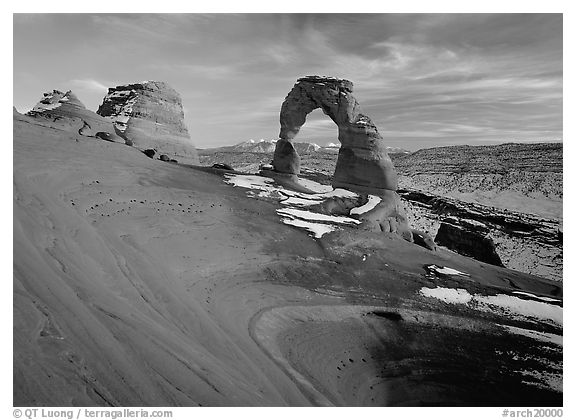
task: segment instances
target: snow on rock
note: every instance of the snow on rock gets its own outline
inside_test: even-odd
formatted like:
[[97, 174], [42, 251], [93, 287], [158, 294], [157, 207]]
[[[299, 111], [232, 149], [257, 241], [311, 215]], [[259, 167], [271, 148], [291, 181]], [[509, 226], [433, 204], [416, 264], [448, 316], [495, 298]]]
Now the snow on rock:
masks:
[[319, 223], [310, 222], [298, 219], [284, 218], [282, 220], [283, 223], [297, 227], [302, 228], [312, 233], [315, 238], [320, 238], [326, 233], [336, 230], [336, 226]]
[[368, 195], [368, 202], [362, 206], [355, 208], [353, 208], [350, 212], [351, 215], [355, 214], [358, 215], [363, 214], [373, 209], [378, 204], [381, 202], [381, 197], [376, 196], [372, 195]]
[[452, 268], [439, 266], [435, 265], [427, 265], [426, 269], [434, 273], [444, 275], [451, 275], [469, 277], [469, 273], [462, 272]]
[[311, 199], [291, 196], [282, 200], [281, 201], [283, 205], [292, 206], [308, 206], [321, 203], [323, 199]]
[[241, 187], [251, 189], [257, 189], [269, 191], [272, 191], [278, 188], [272, 185], [274, 179], [255, 175], [234, 175], [226, 174], [225, 176], [226, 182], [238, 187]]
[[249, 189], [248, 195], [253, 197], [277, 199], [283, 207], [277, 210], [282, 222], [289, 225], [305, 229], [316, 238], [320, 238], [326, 233], [341, 229], [343, 225], [356, 225], [361, 223], [359, 220], [344, 216], [334, 216], [303, 209], [314, 205], [320, 204], [323, 200], [334, 197], [346, 197], [357, 198], [358, 194], [341, 188], [334, 189], [330, 186], [323, 185], [313, 181], [301, 178], [299, 183], [315, 193], [309, 194], [290, 190], [274, 183], [274, 179], [262, 176], [252, 175], [224, 174], [225, 182], [235, 186]]
[[67, 96], [70, 92], [61, 92], [57, 90], [53, 90], [52, 92], [44, 93], [42, 98], [35, 106], [32, 110], [32, 112], [43, 113], [41, 112], [52, 110], [57, 108], [61, 106], [65, 102], [69, 100]]
[[521, 299], [517, 297], [503, 294], [499, 294], [494, 296], [487, 296], [475, 295], [475, 300], [481, 304], [491, 307], [498, 308], [507, 314], [514, 315], [520, 315], [529, 318], [535, 318], [543, 320], [548, 320], [558, 325], [563, 325], [563, 312], [561, 307], [546, 303]]
[[425, 287], [420, 290], [420, 292], [423, 296], [435, 298], [444, 302], [449, 303], [468, 304], [473, 298], [471, 294], [464, 289], [455, 289], [438, 287], [436, 288], [429, 288]]
[[278, 209], [277, 213], [281, 215], [288, 215], [299, 218], [314, 221], [328, 221], [336, 223], [351, 224], [360, 224], [361, 222], [355, 219], [343, 216], [337, 216], [327, 215], [310, 211], [303, 210], [290, 208], [285, 209]]
[[554, 344], [559, 346], [563, 346], [563, 337], [559, 335], [530, 330], [525, 329], [512, 326], [505, 325], [501, 325], [501, 327], [514, 334], [521, 335], [537, 340]]
[[473, 309], [496, 313], [514, 318], [533, 320], [534, 319], [550, 322], [559, 326], [563, 326], [563, 312], [561, 307], [543, 302], [525, 300], [514, 296], [502, 294], [487, 296], [477, 294], [472, 295], [464, 289], [454, 289], [441, 287], [433, 288], [424, 287], [418, 292], [423, 296], [437, 299], [452, 304], [464, 304]]
[[533, 299], [550, 302], [562, 302], [562, 300], [546, 297], [538, 296], [530, 293], [519, 291], [514, 291], [511, 293], [515, 294], [522, 295]]

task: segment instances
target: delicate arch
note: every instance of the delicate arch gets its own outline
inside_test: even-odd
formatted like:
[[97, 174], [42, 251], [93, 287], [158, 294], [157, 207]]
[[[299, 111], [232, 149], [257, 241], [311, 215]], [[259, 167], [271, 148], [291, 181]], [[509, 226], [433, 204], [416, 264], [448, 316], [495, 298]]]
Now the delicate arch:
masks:
[[273, 166], [277, 172], [298, 175], [300, 168], [300, 158], [292, 143], [310, 112], [320, 107], [338, 127], [338, 139], [341, 144], [332, 184], [335, 188], [340, 187], [358, 191], [379, 194], [387, 190], [395, 191], [397, 187], [397, 174], [387, 153], [381, 136], [370, 118], [361, 112], [360, 106], [353, 94], [353, 83], [347, 80], [329, 77], [307, 76], [298, 80], [283, 102], [280, 114], [280, 139], [277, 143], [274, 155]]

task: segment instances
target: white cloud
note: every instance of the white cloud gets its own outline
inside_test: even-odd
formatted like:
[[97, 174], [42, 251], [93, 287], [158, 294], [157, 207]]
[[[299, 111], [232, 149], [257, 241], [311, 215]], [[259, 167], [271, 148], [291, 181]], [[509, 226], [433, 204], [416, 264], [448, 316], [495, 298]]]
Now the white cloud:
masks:
[[108, 88], [109, 87], [96, 80], [92, 79], [73, 79], [68, 83], [73, 87], [87, 90], [97, 92], [107, 92]]

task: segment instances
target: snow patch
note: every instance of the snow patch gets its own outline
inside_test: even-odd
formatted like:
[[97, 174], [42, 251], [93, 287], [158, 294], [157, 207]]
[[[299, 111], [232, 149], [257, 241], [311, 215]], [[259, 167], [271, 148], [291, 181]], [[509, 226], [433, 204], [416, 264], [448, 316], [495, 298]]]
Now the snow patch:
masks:
[[329, 221], [334, 223], [351, 224], [360, 224], [361, 222], [355, 219], [343, 216], [337, 216], [327, 215], [299, 209], [289, 208], [284, 209], [278, 209], [277, 213], [281, 215], [288, 216], [296, 217], [301, 219], [305, 219], [313, 221]]
[[525, 300], [517, 297], [503, 294], [499, 294], [494, 296], [489, 296], [475, 295], [476, 301], [489, 307], [493, 307], [498, 308], [506, 314], [515, 315], [520, 315], [529, 318], [535, 318], [543, 320], [548, 320], [558, 325], [563, 325], [563, 312], [561, 307], [542, 302]]
[[56, 103], [50, 103], [46, 104], [42, 103], [39, 104], [33, 108], [33, 111], [39, 112], [48, 110], [52, 110], [57, 108], [61, 106], [62, 104], [58, 102], [54, 102]]
[[303, 228], [313, 234], [314, 238], [321, 238], [325, 234], [336, 230], [335, 226], [319, 223], [315, 223], [299, 219], [282, 218], [282, 222], [288, 225], [291, 225], [296, 227]]
[[296, 197], [289, 197], [280, 201], [283, 205], [292, 206], [308, 206], [321, 203], [322, 199], [311, 199]]
[[361, 224], [359, 220], [345, 216], [334, 216], [308, 210], [304, 208], [319, 204], [324, 200], [334, 197], [343, 197], [358, 198], [358, 194], [341, 188], [335, 189], [304, 178], [300, 179], [300, 184], [314, 192], [310, 193], [305, 193], [293, 191], [276, 184], [272, 178], [254, 175], [225, 174], [225, 182], [235, 186], [249, 189], [248, 196], [253, 197], [278, 199], [283, 208], [277, 209], [277, 213], [283, 223], [304, 229], [311, 233], [315, 238], [320, 238], [325, 234], [342, 228], [342, 226]]
[[271, 185], [275, 181], [271, 178], [253, 175], [232, 175], [226, 174], [226, 182], [227, 182], [235, 186], [240, 187], [251, 189], [259, 189], [269, 191], [267, 190], [273, 191], [271, 190], [277, 189]]
[[376, 196], [372, 195], [368, 195], [368, 202], [362, 206], [355, 208], [353, 208], [350, 212], [351, 215], [358, 215], [363, 214], [373, 209], [374, 207], [382, 201], [381, 197]]
[[522, 295], [535, 299], [550, 302], [557, 302], [561, 303], [563, 301], [561, 300], [547, 297], [539, 296], [530, 293], [519, 291], [514, 291], [511, 293], [515, 294]]
[[425, 267], [427, 268], [427, 269], [438, 274], [447, 275], [452, 275], [468, 277], [470, 276], [468, 273], [462, 272], [452, 268], [439, 266], [435, 265], [430, 265]]
[[464, 289], [455, 289], [439, 287], [433, 289], [424, 287], [418, 292], [423, 296], [435, 298], [451, 304], [464, 304], [473, 309], [495, 313], [513, 318], [527, 320], [538, 320], [550, 322], [559, 326], [563, 326], [563, 312], [561, 307], [543, 302], [525, 300], [514, 296], [502, 294], [487, 296], [477, 294], [472, 295]]
[[455, 289], [438, 287], [433, 289], [424, 287], [420, 290], [420, 294], [426, 297], [431, 297], [449, 303], [468, 304], [473, 298], [471, 294], [464, 289]]
[[64, 103], [69, 100], [67, 96], [61, 92], [57, 91], [54, 91], [50, 93], [44, 93], [42, 100], [32, 109], [33, 112], [37, 112], [39, 113], [55, 109], [59, 107]]
[[537, 340], [554, 344], [559, 346], [563, 346], [563, 337], [559, 335], [554, 334], [535, 331], [512, 326], [504, 325], [499, 325], [508, 331], [514, 334], [521, 335]]

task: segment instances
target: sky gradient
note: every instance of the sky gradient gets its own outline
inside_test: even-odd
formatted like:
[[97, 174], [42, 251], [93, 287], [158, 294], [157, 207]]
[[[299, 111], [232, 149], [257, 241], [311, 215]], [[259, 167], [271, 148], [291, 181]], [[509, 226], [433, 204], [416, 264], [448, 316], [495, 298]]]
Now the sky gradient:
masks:
[[[443, 145], [562, 140], [562, 14], [556, 14], [224, 14], [127, 14], [117, 15], [65, 14], [14, 14], [14, 104], [21, 113], [30, 110], [47, 90], [73, 90], [86, 107], [95, 111], [106, 93], [108, 87], [145, 80], [166, 81], [182, 95], [187, 125], [193, 141], [200, 148], [228, 145], [251, 139], [277, 139], [279, 130], [279, 111], [283, 100], [299, 77], [316, 74], [345, 78], [354, 82], [354, 93], [364, 111], [375, 122], [387, 145], [412, 150]], [[296, 141], [310, 141], [322, 145], [337, 141], [337, 128], [329, 118], [317, 110], [310, 114]]]

